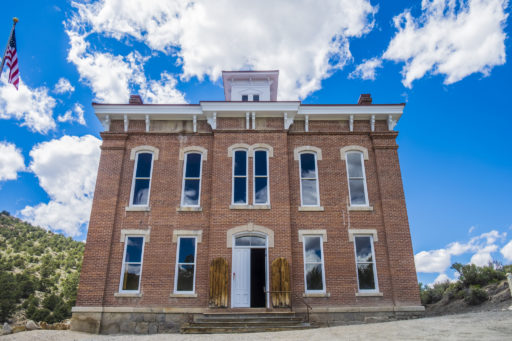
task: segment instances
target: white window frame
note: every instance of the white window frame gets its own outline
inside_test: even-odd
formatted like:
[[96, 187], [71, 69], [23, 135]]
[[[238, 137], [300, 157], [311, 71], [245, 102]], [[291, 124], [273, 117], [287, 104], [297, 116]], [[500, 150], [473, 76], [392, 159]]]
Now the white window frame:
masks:
[[[203, 155], [204, 154], [199, 151], [198, 151], [193, 150], [189, 151], [184, 154], [183, 171], [182, 183], [181, 202], [181, 207], [200, 207], [201, 205], [201, 198], [202, 176], [202, 171]], [[196, 180], [199, 179], [199, 186], [198, 201], [197, 205], [185, 205], [184, 202], [184, 193], [185, 181], [188, 180]], [[201, 158], [199, 164], [200, 169], [199, 170], [199, 178], [186, 178], [186, 169], [188, 162], [188, 155], [191, 154], [199, 154]]]
[[[323, 235], [313, 235], [307, 234], [309, 235], [303, 235], [303, 261], [304, 283], [304, 289], [306, 294], [326, 294], [325, 269], [325, 260], [324, 262], [325, 257], [323, 247]], [[307, 275], [306, 264], [316, 264], [314, 263], [306, 263], [306, 238], [312, 238], [310, 237], [316, 238], [320, 238], [320, 245], [322, 260], [321, 264], [322, 266], [322, 280], [323, 290], [308, 290], [307, 285]]]
[[[249, 204], [248, 199], [249, 201], [249, 195], [248, 191], [249, 183], [248, 185], [249, 179], [249, 174], [248, 176], [249, 170], [249, 161], [248, 163], [249, 157], [249, 150], [245, 149], [240, 149], [240, 148], [232, 151], [232, 197], [231, 204], [234, 205], [240, 205], [245, 206]], [[235, 176], [235, 166], [236, 152], [238, 151], [242, 151], [246, 152], [246, 171], [245, 175], [246, 181], [246, 190], [245, 203], [235, 203], [234, 201], [235, 187], [235, 177], [242, 178], [245, 176]]]
[[[253, 150], [252, 154], [253, 158], [253, 192], [253, 199], [253, 205], [257, 206], [264, 205], [270, 205], [270, 187], [269, 166], [269, 150], [265, 149], [258, 149], [260, 148]], [[255, 199], [256, 192], [256, 188], [255, 181], [256, 177], [263, 178], [261, 177], [266, 177], [267, 179], [267, 199], [265, 203], [256, 203], [256, 197]], [[265, 176], [256, 176], [255, 172], [256, 162], [256, 152], [258, 152], [259, 151], [264, 151], [266, 154], [266, 164], [267, 168], [266, 171], [267, 175]]]
[[[132, 179], [132, 183], [130, 197], [129, 206], [132, 207], [149, 207], [151, 188], [152, 179], [152, 175], [155, 157], [155, 153], [151, 151], [141, 150], [136, 153], [135, 159], [134, 168]], [[137, 178], [136, 176], [138, 165], [139, 154], [151, 154], [152, 156], [151, 161], [151, 165], [149, 181], [148, 193], [148, 197], [147, 204], [133, 204], [133, 199], [135, 189], [135, 185], [136, 179], [148, 179], [146, 178]]]
[[[176, 253], [175, 271], [174, 282], [174, 294], [195, 294], [195, 283], [196, 279], [197, 261], [197, 243], [198, 245], [197, 237], [192, 235], [182, 235], [178, 237]], [[194, 251], [194, 261], [193, 266], [194, 264], [193, 287], [193, 291], [177, 291], [178, 275], [179, 271], [178, 270], [180, 264], [184, 264], [189, 265], [193, 263], [179, 263], [179, 254], [181, 243], [181, 238], [189, 238], [194, 239], [195, 250]]]
[[[301, 206], [304, 207], [319, 207], [320, 205], [319, 181], [318, 164], [317, 159], [317, 155], [315, 152], [309, 151], [306, 151], [299, 153], [299, 174], [300, 192]], [[305, 205], [303, 202], [303, 197], [302, 180], [314, 180], [312, 179], [316, 180], [316, 188], [317, 200], [317, 204], [313, 205]], [[316, 178], [302, 178], [302, 166], [301, 155], [303, 154], [313, 154], [314, 156], [315, 168]]]
[[260, 95], [258, 94], [253, 94], [252, 97], [252, 101], [255, 102], [256, 102], [255, 97], [256, 96], [258, 96], [258, 100], [257, 100], [259, 103], [260, 99]]
[[[357, 281], [357, 288], [359, 293], [378, 293], [379, 291], [378, 278], [377, 271], [375, 254], [374, 245], [374, 240], [373, 235], [369, 234], [354, 234], [353, 237], [354, 252], [355, 260], [355, 266]], [[375, 289], [360, 289], [359, 277], [358, 270], [358, 264], [357, 256], [356, 241], [357, 237], [369, 237], [370, 239], [371, 248], [372, 256], [372, 261], [373, 259], [372, 265], [374, 277]], [[369, 262], [363, 262], [367, 264]]]
[[[369, 201], [367, 189], [367, 184], [365, 168], [364, 157], [363, 152], [354, 150], [350, 150], [345, 152], [345, 158], [347, 177], [347, 186], [348, 186], [350, 206], [359, 207], [368, 207], [369, 205]], [[363, 204], [353, 204], [352, 201], [350, 189], [350, 182], [351, 178], [350, 176], [349, 169], [348, 154], [350, 154], [351, 153], [357, 154], [360, 156], [362, 171], [362, 178], [358, 177], [359, 178], [352, 178], [355, 180], [363, 180], [364, 191], [365, 199], [365, 203]]]
[[[119, 287], [119, 293], [134, 293], [136, 294], [140, 293], [142, 276], [143, 266], [143, 261], [145, 246], [146, 239], [145, 235], [134, 235], [130, 234], [125, 236], [124, 243], [124, 248], [122, 262], [121, 273]], [[140, 271], [138, 287], [138, 290], [123, 290], [123, 282], [126, 264], [126, 253], [128, 245], [128, 237], [138, 237], [142, 238], [142, 248], [141, 252]], [[128, 262], [131, 264], [136, 262]]]

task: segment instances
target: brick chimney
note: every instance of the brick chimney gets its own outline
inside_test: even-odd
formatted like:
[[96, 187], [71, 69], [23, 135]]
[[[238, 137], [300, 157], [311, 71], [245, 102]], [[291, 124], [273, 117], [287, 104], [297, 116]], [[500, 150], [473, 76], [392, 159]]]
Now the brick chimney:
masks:
[[361, 94], [359, 98], [358, 103], [360, 105], [365, 105], [372, 104], [372, 101], [371, 94]]
[[129, 104], [134, 105], [138, 105], [143, 104], [143, 102], [140, 96], [141, 95], [130, 95], [129, 102]]

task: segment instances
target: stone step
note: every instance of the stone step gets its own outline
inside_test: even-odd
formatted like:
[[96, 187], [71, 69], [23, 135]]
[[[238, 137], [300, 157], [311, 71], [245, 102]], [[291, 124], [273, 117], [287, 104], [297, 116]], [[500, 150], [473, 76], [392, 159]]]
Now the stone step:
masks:
[[181, 333], [186, 334], [207, 334], [230, 333], [251, 333], [264, 332], [283, 331], [300, 330], [312, 328], [309, 324], [300, 324], [292, 326], [271, 326], [267, 325], [263, 326], [239, 326], [235, 327], [231, 326], [190, 326], [184, 325], [181, 329]]
[[210, 320], [212, 321], [197, 321], [190, 323], [190, 326], [228, 326], [232, 327], [243, 326], [293, 326], [300, 325], [303, 323], [302, 319], [286, 320], [287, 321], [279, 320], [259, 320], [255, 319], [253, 320], [248, 320], [216, 321]]
[[276, 312], [278, 313], [270, 312], [255, 312], [253, 313], [205, 313], [201, 315], [202, 319], [228, 320], [237, 319], [243, 319], [262, 318], [266, 319], [287, 318], [295, 318], [295, 312]]

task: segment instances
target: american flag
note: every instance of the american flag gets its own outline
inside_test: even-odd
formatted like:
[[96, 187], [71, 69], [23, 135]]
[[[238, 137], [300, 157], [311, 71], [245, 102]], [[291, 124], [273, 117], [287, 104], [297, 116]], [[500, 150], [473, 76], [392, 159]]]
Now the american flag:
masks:
[[4, 56], [6, 65], [10, 68], [9, 79], [8, 77], [8, 82], [14, 85], [16, 89], [18, 89], [19, 81], [18, 59], [17, 54], [15, 34], [14, 28], [13, 30]]

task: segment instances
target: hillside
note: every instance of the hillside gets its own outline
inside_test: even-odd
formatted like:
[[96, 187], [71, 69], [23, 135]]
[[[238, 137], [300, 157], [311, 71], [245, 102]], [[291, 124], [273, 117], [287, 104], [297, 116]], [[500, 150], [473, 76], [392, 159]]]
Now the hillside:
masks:
[[4, 210], [0, 215], [0, 322], [10, 321], [14, 322], [29, 319], [51, 323], [71, 317], [71, 308], [74, 304], [76, 299], [76, 293], [83, 255], [84, 243], [45, 230], [31, 225], [11, 216]]

